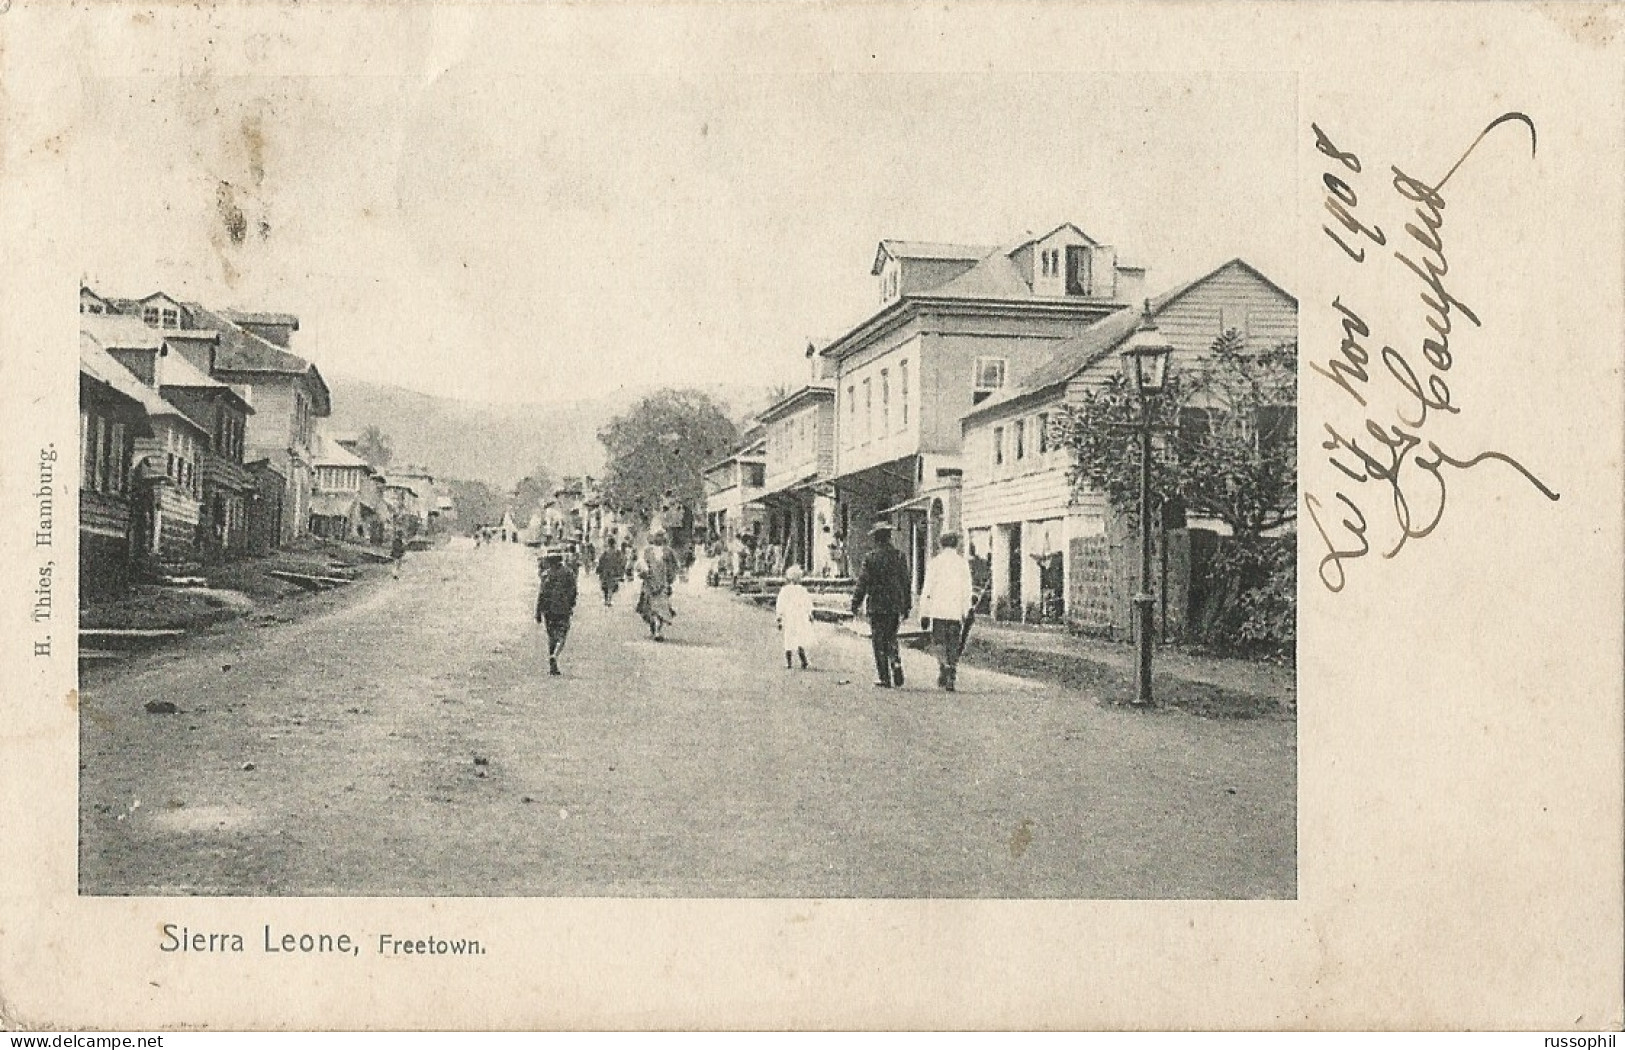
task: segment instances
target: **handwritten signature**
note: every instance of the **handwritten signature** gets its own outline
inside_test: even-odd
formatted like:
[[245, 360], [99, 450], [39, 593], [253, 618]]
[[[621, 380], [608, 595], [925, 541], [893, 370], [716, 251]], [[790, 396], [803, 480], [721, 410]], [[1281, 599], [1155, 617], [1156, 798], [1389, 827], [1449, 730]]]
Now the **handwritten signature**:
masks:
[[[1450, 343], [1457, 315], [1482, 329], [1480, 316], [1450, 290], [1446, 280], [1450, 270], [1443, 233], [1446, 201], [1441, 191], [1481, 142], [1499, 126], [1518, 124], [1527, 128], [1533, 156], [1537, 137], [1532, 119], [1512, 111], [1490, 122], [1443, 177], [1431, 184], [1391, 166], [1392, 189], [1413, 207], [1414, 220], [1403, 226], [1408, 239], [1390, 253], [1422, 283], [1418, 296], [1425, 309], [1423, 320], [1430, 334], [1420, 342], [1421, 372], [1410, 357], [1388, 344], [1376, 356], [1405, 397], [1390, 423], [1366, 418], [1363, 431], [1346, 434], [1327, 422], [1322, 445], [1329, 463], [1353, 484], [1384, 489], [1398, 536], [1381, 556], [1393, 559], [1410, 540], [1428, 537], [1443, 520], [1447, 501], [1449, 472], [1463, 472], [1494, 461], [1512, 469], [1548, 500], [1558, 501], [1559, 495], [1516, 459], [1501, 451], [1486, 451], [1463, 457], [1449, 454], [1422, 433], [1436, 413], [1459, 415], [1446, 376], [1455, 362]], [[1321, 583], [1336, 594], [1348, 583], [1344, 562], [1365, 557], [1371, 550], [1367, 513], [1356, 497], [1339, 488], [1334, 497], [1343, 510], [1329, 522], [1326, 505], [1313, 493], [1304, 494], [1305, 508], [1327, 550], [1317, 568]], [[1310, 361], [1310, 368], [1342, 390], [1363, 409], [1369, 408], [1367, 393], [1371, 377], [1370, 325], [1339, 296], [1331, 304], [1339, 315], [1342, 334], [1337, 353], [1325, 362]], [[1358, 216], [1359, 194], [1344, 175], [1325, 173], [1326, 207], [1340, 228], [1322, 227], [1326, 235], [1355, 265], [1366, 263], [1368, 247], [1387, 247], [1389, 238], [1380, 227]], [[1364, 168], [1356, 153], [1342, 150], [1315, 124], [1316, 150], [1342, 167], [1345, 175], [1360, 175]]]

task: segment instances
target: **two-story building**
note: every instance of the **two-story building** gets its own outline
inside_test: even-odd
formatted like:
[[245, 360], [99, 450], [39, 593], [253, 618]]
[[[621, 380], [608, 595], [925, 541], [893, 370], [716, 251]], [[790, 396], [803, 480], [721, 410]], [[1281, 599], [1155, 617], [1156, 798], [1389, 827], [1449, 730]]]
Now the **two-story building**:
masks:
[[764, 430], [763, 483], [757, 499], [765, 512], [766, 542], [782, 549], [786, 566], [795, 564], [812, 575], [837, 575], [838, 550], [835, 532], [836, 509], [832, 479], [835, 465], [834, 386], [813, 382], [780, 399], [755, 417]]
[[246, 387], [254, 412], [247, 424], [245, 455], [248, 460], [263, 460], [268, 469], [285, 479], [280, 511], [281, 545], [308, 531], [313, 489], [316, 422], [332, 413], [329, 389], [316, 366], [266, 336], [285, 338], [298, 324], [288, 314], [242, 315], [256, 320], [240, 324], [227, 314], [211, 311], [189, 302], [183, 316], [195, 327], [218, 332], [214, 376], [240, 389]]
[[358, 542], [382, 543], [384, 539], [384, 509], [382, 479], [376, 470], [341, 441], [325, 435], [317, 435], [312, 454], [314, 481], [311, 503], [309, 529], [315, 535]]
[[143, 384], [105, 350], [90, 332], [80, 330], [79, 413], [80, 428], [79, 575], [81, 593], [91, 595], [121, 591], [132, 579], [132, 559], [142, 554], [150, 534], [137, 529], [133, 507], [136, 500], [151, 497], [135, 485], [132, 471], [135, 440], [153, 436], [151, 418], [170, 410], [155, 391]]
[[166, 352], [158, 360], [159, 393], [207, 431], [210, 439], [200, 455], [202, 503], [198, 554], [208, 560], [242, 556], [249, 548], [249, 511], [258, 495], [256, 479], [245, 463], [247, 422], [254, 410], [247, 400], [248, 388], [236, 389], [210, 375], [217, 336], [212, 332], [163, 330]]
[[[999, 395], [970, 410], [963, 419], [963, 524], [976, 577], [990, 588], [990, 611], [1005, 618], [1071, 623], [1094, 631], [1126, 630], [1138, 549], [1101, 493], [1073, 485], [1073, 455], [1059, 440], [1057, 423], [1069, 407], [1121, 371], [1120, 351], [1142, 322], [1143, 310], [1127, 310], [1108, 318], [1078, 337], [1055, 346], [1047, 359], [1015, 374]], [[1214, 342], [1223, 332], [1237, 331], [1250, 351], [1268, 350], [1297, 339], [1297, 300], [1247, 263], [1237, 258], [1146, 303], [1160, 338], [1174, 348], [1169, 367], [1173, 374], [1198, 372]], [[1183, 558], [1184, 572], [1163, 572], [1161, 587], [1174, 623], [1181, 621], [1180, 596], [1189, 593], [1189, 558]], [[1219, 523], [1192, 520], [1177, 524], [1176, 530], [1222, 530]]]
[[880, 288], [880, 309], [821, 350], [834, 386], [835, 450], [835, 532], [855, 566], [869, 545], [869, 528], [883, 517], [900, 526], [896, 540], [910, 561], [916, 587], [923, 582], [925, 564], [940, 532], [959, 528], [959, 487], [963, 471], [960, 417], [1002, 390], [1011, 374], [1024, 374], [1048, 359], [1058, 345], [1139, 299], [1145, 271], [1119, 261], [1115, 249], [1068, 223], [1009, 247], [975, 246], [886, 240], [880, 243], [871, 270]]
[[765, 482], [766, 460], [765, 429], [758, 424], [747, 429], [740, 441], [729, 455], [704, 468], [702, 478], [704, 486], [707, 535], [721, 543], [725, 550], [734, 550], [741, 544], [754, 550], [765, 544], [766, 512], [759, 500]]
[[[131, 555], [149, 568], [189, 561], [202, 554], [203, 458], [209, 446], [210, 432], [160, 392], [165, 356], [170, 353], [162, 332], [145, 325], [139, 318], [118, 313], [94, 314], [86, 310], [81, 317], [82, 355], [99, 350], [96, 360], [110, 360], [124, 370], [118, 381], [128, 387], [124, 376], [149, 392], [142, 397], [148, 425], [135, 435], [103, 434], [94, 458], [98, 472], [124, 456], [116, 450], [123, 440], [129, 440], [129, 466], [121, 482], [96, 475], [100, 494], [119, 496], [126, 508]], [[95, 418], [81, 405], [81, 425], [94, 426]]]

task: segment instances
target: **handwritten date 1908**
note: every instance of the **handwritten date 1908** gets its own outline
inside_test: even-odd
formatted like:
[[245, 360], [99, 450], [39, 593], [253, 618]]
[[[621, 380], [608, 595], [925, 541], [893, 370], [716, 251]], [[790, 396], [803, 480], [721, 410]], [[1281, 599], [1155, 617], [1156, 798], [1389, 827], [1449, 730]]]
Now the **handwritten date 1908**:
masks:
[[[1327, 422], [1322, 446], [1329, 464], [1353, 485], [1371, 485], [1382, 492], [1398, 534], [1382, 555], [1392, 559], [1410, 540], [1428, 537], [1442, 521], [1447, 500], [1449, 472], [1463, 472], [1493, 460], [1511, 468], [1547, 499], [1557, 501], [1560, 496], [1509, 454], [1491, 450], [1462, 458], [1448, 453], [1424, 433], [1436, 413], [1460, 415], [1445, 376], [1457, 360], [1449, 345], [1455, 314], [1482, 329], [1480, 317], [1451, 291], [1445, 280], [1450, 271], [1443, 234], [1446, 203], [1442, 189], [1486, 135], [1503, 124], [1520, 123], [1528, 129], [1533, 153], [1535, 137], [1534, 123], [1524, 114], [1508, 112], [1490, 123], [1439, 181], [1431, 185], [1392, 166], [1392, 188], [1413, 210], [1415, 221], [1404, 224], [1409, 243], [1391, 254], [1423, 284], [1417, 296], [1427, 311], [1423, 320], [1429, 333], [1420, 342], [1420, 372], [1410, 356], [1392, 346], [1382, 346], [1379, 358], [1403, 397], [1393, 422], [1381, 422], [1366, 415], [1363, 430], [1350, 436]], [[1305, 509], [1326, 548], [1317, 572], [1322, 583], [1335, 594], [1348, 582], [1344, 562], [1366, 556], [1372, 548], [1368, 515], [1359, 498], [1366, 489], [1348, 491], [1345, 484], [1334, 494], [1342, 515], [1331, 521], [1325, 503], [1312, 493], [1304, 494]], [[1331, 303], [1339, 315], [1342, 334], [1337, 354], [1324, 362], [1310, 361], [1310, 369], [1336, 385], [1362, 409], [1369, 410], [1372, 354], [1363, 342], [1371, 337], [1371, 326], [1339, 296]], [[1387, 242], [1380, 229], [1350, 213], [1358, 198], [1341, 178], [1327, 174], [1327, 207], [1347, 230], [1383, 247]], [[1322, 128], [1312, 124], [1318, 151], [1356, 175], [1363, 169], [1356, 154], [1338, 148]], [[1329, 227], [1324, 231], [1356, 264], [1366, 261], [1365, 247], [1355, 249]]]

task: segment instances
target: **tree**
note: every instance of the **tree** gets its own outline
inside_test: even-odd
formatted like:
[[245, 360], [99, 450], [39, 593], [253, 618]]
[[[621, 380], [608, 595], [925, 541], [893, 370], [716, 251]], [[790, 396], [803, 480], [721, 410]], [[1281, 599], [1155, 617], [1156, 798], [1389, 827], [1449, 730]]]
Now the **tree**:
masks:
[[528, 522], [532, 514], [547, 505], [554, 497], [555, 482], [549, 470], [544, 466], [538, 466], [528, 475], [519, 481], [514, 490], [510, 508], [513, 512], [516, 524], [523, 528]]
[[603, 490], [606, 503], [621, 513], [631, 513], [645, 522], [662, 509], [696, 508], [704, 497], [702, 470], [727, 454], [738, 440], [738, 429], [721, 406], [701, 391], [665, 389], [647, 397], [602, 428], [597, 436], [606, 449], [606, 475]]
[[[1240, 334], [1232, 329], [1216, 339], [1200, 370], [1170, 377], [1164, 394], [1152, 399], [1152, 422], [1158, 433], [1153, 445], [1152, 504], [1159, 511], [1168, 498], [1178, 498], [1186, 513], [1223, 521], [1237, 537], [1253, 537], [1295, 522], [1297, 476], [1295, 437], [1297, 344], [1285, 344], [1260, 353], [1248, 353]], [[1072, 484], [1104, 492], [1115, 507], [1137, 520], [1140, 470], [1140, 401], [1121, 375], [1115, 375], [1060, 417], [1061, 438], [1075, 451]]]
[[[1208, 569], [1211, 596], [1194, 631], [1205, 640], [1290, 657], [1295, 636], [1295, 552], [1292, 544], [1266, 538], [1265, 533], [1295, 523], [1297, 492], [1295, 424], [1297, 348], [1294, 342], [1250, 354], [1238, 332], [1231, 330], [1216, 339], [1199, 369], [1171, 377], [1164, 393], [1151, 401], [1154, 437], [1151, 503], [1158, 516], [1175, 500], [1185, 514], [1223, 521], [1233, 536], [1219, 546]], [[1061, 438], [1074, 450], [1073, 486], [1104, 492], [1113, 506], [1137, 524], [1140, 471], [1140, 402], [1123, 377], [1117, 374], [1061, 416]]]
[[498, 524], [507, 505], [506, 497], [486, 483], [478, 480], [447, 478], [441, 480], [457, 509], [457, 527], [460, 532], [468, 533], [480, 526]]
[[356, 444], [356, 454], [376, 468], [381, 469], [386, 468], [392, 458], [393, 452], [392, 444], [386, 434], [376, 425], [368, 425]]

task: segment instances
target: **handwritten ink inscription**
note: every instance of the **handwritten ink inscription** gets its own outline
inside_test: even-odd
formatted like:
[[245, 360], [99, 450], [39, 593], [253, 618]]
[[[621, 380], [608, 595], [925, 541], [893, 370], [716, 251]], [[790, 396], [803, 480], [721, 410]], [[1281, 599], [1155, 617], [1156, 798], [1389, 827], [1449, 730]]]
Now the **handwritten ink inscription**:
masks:
[[[1378, 550], [1383, 558], [1393, 558], [1412, 540], [1428, 537], [1443, 521], [1451, 479], [1491, 462], [1510, 470], [1549, 501], [1560, 496], [1510, 454], [1490, 449], [1466, 455], [1444, 451], [1429, 429], [1440, 416], [1459, 416], [1463, 408], [1453, 399], [1448, 377], [1457, 360], [1450, 343], [1459, 320], [1481, 330], [1481, 316], [1451, 290], [1444, 188], [1481, 142], [1499, 128], [1526, 128], [1532, 156], [1536, 145], [1535, 123], [1522, 113], [1507, 113], [1490, 122], [1443, 177], [1432, 183], [1391, 165], [1386, 186], [1410, 213], [1401, 234], [1390, 235], [1360, 212], [1362, 201], [1382, 192], [1382, 181], [1368, 177], [1358, 153], [1340, 148], [1330, 133], [1312, 123], [1316, 151], [1323, 157], [1324, 206], [1332, 218], [1321, 230], [1342, 258], [1359, 267], [1389, 255], [1415, 279], [1424, 335], [1415, 348], [1399, 349], [1374, 337], [1372, 325], [1341, 294], [1331, 301], [1340, 328], [1336, 352], [1308, 362], [1311, 370], [1353, 401], [1365, 419], [1351, 428], [1324, 421], [1321, 448], [1339, 480], [1329, 499], [1305, 490], [1303, 504], [1324, 548], [1317, 571], [1323, 586], [1336, 594], [1347, 585], [1349, 565], [1373, 551], [1373, 534], [1395, 536]], [[1388, 416], [1374, 410], [1373, 380], [1386, 386], [1383, 376], [1398, 388], [1398, 404]]]

